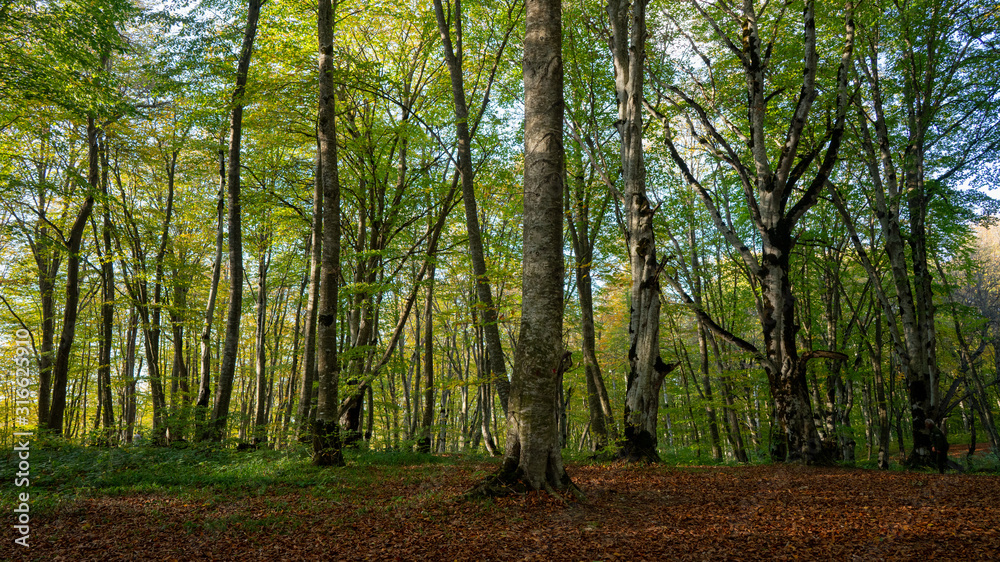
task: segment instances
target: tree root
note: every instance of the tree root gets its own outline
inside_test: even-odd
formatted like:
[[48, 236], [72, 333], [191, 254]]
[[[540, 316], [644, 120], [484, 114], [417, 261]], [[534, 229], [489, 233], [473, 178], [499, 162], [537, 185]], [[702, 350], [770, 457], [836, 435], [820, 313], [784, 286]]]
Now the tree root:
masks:
[[532, 492], [543, 491], [564, 504], [568, 503], [566, 498], [560, 492], [565, 491], [569, 492], [579, 501], [586, 500], [585, 496], [564, 471], [558, 482], [554, 484], [548, 480], [543, 481], [541, 488], [535, 487], [525, 478], [521, 469], [517, 468], [512, 469], [505, 465], [496, 472], [488, 476], [462, 495], [460, 499], [469, 500], [476, 500], [514, 496], [518, 495], [522, 496]]

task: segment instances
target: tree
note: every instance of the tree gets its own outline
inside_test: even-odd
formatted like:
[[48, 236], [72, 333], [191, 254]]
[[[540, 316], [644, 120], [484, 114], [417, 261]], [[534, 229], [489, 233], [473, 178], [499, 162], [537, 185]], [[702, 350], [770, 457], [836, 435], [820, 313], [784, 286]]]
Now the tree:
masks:
[[[763, 19], [751, 2], [745, 2], [739, 12], [710, 13], [700, 0], [690, 0], [691, 5], [711, 28], [724, 53], [737, 59], [746, 84], [745, 129], [739, 131], [721, 106], [716, 93], [700, 101], [678, 87], [660, 84], [661, 93], [674, 108], [690, 112], [687, 120], [690, 137], [698, 142], [713, 160], [731, 168], [742, 191], [744, 201], [760, 243], [756, 253], [733, 226], [724, 200], [714, 195], [696, 175], [675, 141], [671, 119], [660, 110], [656, 111], [667, 131], [663, 138], [670, 156], [686, 182], [698, 193], [717, 229], [736, 251], [761, 290], [757, 307], [765, 350], [721, 328], [698, 307], [677, 280], [667, 275], [670, 283], [701, 320], [716, 333], [754, 356], [765, 370], [785, 441], [778, 450], [777, 457], [808, 462], [824, 461], [824, 453], [815, 427], [806, 378], [807, 361], [820, 357], [835, 359], [847, 358], [838, 352], [815, 350], [798, 353], [796, 303], [789, 276], [797, 224], [816, 203], [834, 168], [842, 139], [849, 96], [847, 88], [853, 45], [853, 4], [848, 0], [845, 10], [846, 29], [835, 85], [835, 116], [819, 142], [807, 145], [806, 127], [818, 92], [819, 63], [815, 1], [807, 0], [801, 22], [804, 40], [800, 90], [788, 113], [769, 111], [767, 106], [791, 84], [771, 85], [768, 80], [781, 78], [781, 59], [773, 58], [778, 32], [774, 31], [768, 43], [763, 43], [761, 23], [783, 26], [789, 4], [779, 6], [777, 14]], [[779, 115], [787, 121], [779, 154], [769, 148], [774, 144], [771, 119]], [[748, 146], [748, 163], [718, 125], [719, 118]], [[732, 38], [733, 28], [723, 27], [727, 21], [738, 27], [739, 39]], [[708, 72], [714, 72], [710, 58], [702, 54]], [[707, 88], [711, 85], [695, 80], [693, 88]], [[696, 53], [701, 54], [696, 42], [689, 40]], [[777, 87], [777, 94], [769, 94], [767, 89]]]
[[563, 466], [556, 417], [558, 386], [561, 382], [567, 356], [562, 353], [563, 283], [562, 193], [565, 177], [563, 139], [563, 75], [561, 55], [562, 33], [560, 0], [527, 0], [526, 5], [526, 26], [524, 48], [525, 122], [522, 315], [507, 417], [509, 426], [503, 464], [497, 473], [483, 483], [474, 493], [508, 493], [513, 489], [554, 491], [575, 488]]
[[198, 392], [195, 407], [196, 436], [199, 441], [211, 438], [211, 432], [205, 421], [209, 408], [211, 396], [211, 336], [222, 266], [224, 243], [224, 220], [226, 204], [226, 181], [225, 152], [221, 146], [218, 151], [220, 184], [216, 208], [216, 225], [215, 248], [211, 276], [202, 329], [199, 336], [200, 343], [199, 380]]
[[596, 351], [596, 330], [594, 316], [594, 275], [597, 270], [595, 248], [599, 237], [603, 234], [613, 197], [617, 192], [607, 173], [601, 139], [605, 128], [604, 121], [609, 115], [599, 93], [610, 81], [606, 67], [606, 59], [598, 54], [603, 51], [595, 33], [589, 33], [584, 24], [586, 5], [577, 5], [575, 10], [564, 10], [564, 21], [570, 20], [564, 37], [567, 99], [566, 118], [572, 140], [568, 143], [567, 178], [564, 197], [568, 229], [576, 263], [574, 269], [581, 313], [582, 358], [586, 378], [588, 407], [590, 414], [590, 431], [594, 438], [594, 450], [600, 450], [616, 442], [617, 433], [610, 402]]
[[[880, 303], [888, 322], [907, 388], [913, 445], [908, 461], [912, 464], [931, 464], [931, 437], [924, 420], [931, 418], [939, 422], [946, 404], [939, 393], [941, 373], [938, 365], [934, 293], [929, 257], [934, 251], [934, 206], [950, 206], [960, 198], [947, 184], [974, 176], [975, 163], [993, 156], [998, 148], [996, 83], [982, 80], [996, 71], [998, 62], [992, 7], [962, 0], [931, 2], [906, 0], [887, 7], [878, 2], [872, 9], [886, 16], [875, 18], [863, 30], [865, 36], [855, 65], [862, 88], [856, 102], [858, 137], [871, 185], [868, 202], [877, 216], [890, 271], [895, 301], [880, 294]], [[860, 257], [870, 277], [880, 286], [868, 256]], [[855, 245], [859, 254], [865, 252], [855, 231]], [[841, 214], [850, 225], [852, 221], [841, 203]]]
[[229, 247], [230, 299], [228, 306], [224, 345], [215, 397], [215, 402], [210, 422], [210, 438], [219, 442], [225, 438], [239, 345], [239, 331], [242, 308], [243, 277], [242, 224], [240, 195], [241, 185], [241, 147], [243, 119], [247, 79], [263, 0], [249, 0], [246, 24], [236, 75], [236, 84], [232, 96], [227, 183], [227, 216]]
[[[454, 24], [456, 32], [456, 43], [453, 44], [449, 22], [442, 6], [441, 0], [434, 0], [435, 13], [443, 44], [445, 61], [450, 73], [454, 105], [457, 146], [457, 167], [461, 176], [462, 196], [465, 210], [468, 241], [475, 279], [476, 292], [482, 311], [482, 319], [489, 359], [491, 378], [496, 386], [502, 407], [507, 411], [510, 390], [498, 326], [498, 317], [487, 272], [475, 193], [475, 182], [472, 155], [472, 139], [475, 133], [475, 127], [471, 128], [462, 66], [463, 57], [462, 44], [462, 17], [461, 0], [454, 0]], [[489, 99], [489, 92], [496, 70], [494, 65], [485, 97]], [[508, 15], [514, 11], [515, 4], [509, 8]], [[508, 37], [514, 27], [507, 30]], [[505, 36], [503, 46], [507, 45]]]
[[337, 353], [338, 294], [340, 278], [340, 246], [341, 226], [340, 191], [337, 155], [336, 96], [334, 78], [334, 16], [337, 5], [328, 0], [320, 0], [317, 18], [319, 62], [318, 157], [318, 173], [323, 189], [323, 233], [319, 304], [317, 319], [317, 378], [319, 385], [316, 418], [313, 427], [313, 463], [320, 466], [343, 466], [340, 431], [339, 392], [340, 369]]
[[[111, 381], [111, 363], [113, 340], [115, 285], [111, 215], [111, 202], [108, 188], [109, 180], [107, 144], [105, 142], [98, 145], [101, 168], [100, 184], [101, 188], [102, 217], [101, 238], [95, 243], [101, 262], [101, 319], [98, 376], [98, 394], [101, 417], [102, 429], [97, 444], [107, 446], [113, 442], [112, 433], [114, 426], [114, 412]], [[101, 247], [103, 242], [103, 256]]]
[[89, 191], [81, 208], [70, 230], [68, 238], [64, 238], [67, 254], [67, 274], [65, 306], [61, 333], [52, 372], [52, 399], [46, 427], [58, 435], [63, 435], [63, 418], [66, 406], [66, 391], [71, 351], [75, 337], [80, 289], [79, 280], [82, 241], [87, 222], [92, 211], [94, 199], [93, 194], [98, 189], [99, 179], [98, 131], [94, 117], [89, 117], [87, 123], [88, 161], [88, 181]]
[[615, 70], [615, 81], [619, 118], [616, 124], [621, 137], [622, 193], [625, 210], [624, 224], [631, 274], [629, 329], [629, 368], [624, 413], [624, 442], [620, 456], [629, 460], [653, 462], [660, 460], [657, 450], [657, 428], [660, 390], [664, 379], [678, 364], [666, 364], [660, 354], [659, 328], [660, 320], [660, 266], [657, 258], [653, 222], [654, 210], [646, 193], [646, 171], [643, 147], [643, 125], [645, 64], [647, 32], [646, 25], [646, 6], [649, 0], [637, 0], [631, 4], [624, 0], [609, 0], [608, 7], [612, 30], [611, 47]]

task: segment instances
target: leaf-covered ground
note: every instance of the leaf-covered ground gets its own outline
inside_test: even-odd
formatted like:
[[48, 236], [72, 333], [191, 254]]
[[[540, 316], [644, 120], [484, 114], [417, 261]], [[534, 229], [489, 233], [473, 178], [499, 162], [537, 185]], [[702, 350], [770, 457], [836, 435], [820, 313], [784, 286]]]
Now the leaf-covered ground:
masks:
[[456, 498], [496, 465], [479, 459], [404, 466], [355, 465], [316, 473], [320, 479], [308, 485], [285, 482], [279, 475], [222, 491], [190, 490], [85, 492], [61, 501], [33, 517], [29, 550], [14, 546], [10, 537], [0, 546], [0, 559], [89, 561], [100, 560], [752, 560], [995, 560], [1000, 552], [1000, 477], [988, 475], [933, 474], [792, 466], [700, 467], [569, 465], [569, 473], [586, 495], [586, 500], [562, 502], [544, 493], [479, 502], [460, 501]]

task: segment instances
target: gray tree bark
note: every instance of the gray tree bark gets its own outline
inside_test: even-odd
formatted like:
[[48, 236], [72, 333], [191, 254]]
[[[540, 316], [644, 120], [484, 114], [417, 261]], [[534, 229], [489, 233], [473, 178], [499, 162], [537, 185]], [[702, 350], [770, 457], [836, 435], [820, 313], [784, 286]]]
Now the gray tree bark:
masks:
[[[690, 125], [692, 136], [715, 158], [733, 168], [743, 188], [744, 201], [760, 240], [758, 252], [752, 252], [720, 210], [720, 204], [695, 176], [673, 142], [669, 117], [657, 113], [669, 131], [664, 139], [672, 159], [686, 181], [699, 194], [716, 227], [740, 256], [762, 293], [757, 308], [763, 336], [764, 351], [735, 336], [711, 320], [675, 280], [669, 282], [708, 327], [732, 343], [754, 355], [765, 370], [783, 436], [774, 452], [777, 459], [822, 462], [827, 460], [816, 429], [805, 375], [807, 362], [814, 358], [844, 358], [840, 352], [817, 350], [799, 354], [796, 341], [796, 304], [789, 276], [795, 228], [806, 212], [815, 205], [835, 163], [843, 134], [846, 109], [849, 99], [847, 84], [853, 48], [853, 2], [847, 1], [846, 31], [836, 83], [836, 112], [824, 142], [808, 149], [800, 146], [811, 110], [818, 93], [816, 84], [819, 60], [816, 50], [815, 1], [807, 0], [803, 14], [803, 54], [802, 87], [796, 99], [777, 161], [772, 162], [767, 120], [773, 115], [767, 111], [769, 95], [766, 91], [772, 45], [762, 43], [755, 5], [748, 0], [736, 14], [743, 39], [736, 45], [699, 0], [689, 2], [715, 31], [716, 37], [740, 63], [746, 83], [748, 128], [739, 135], [746, 141], [751, 163], [743, 163], [742, 156], [717, 129], [707, 108], [677, 87], [662, 85], [671, 102], [690, 111], [699, 128]], [[806, 172], [814, 170], [812, 179], [804, 177]], [[793, 193], [801, 193], [797, 201], [792, 200]]]
[[646, 172], [642, 142], [646, 43], [647, 35], [645, 10], [648, 0], [637, 0], [631, 4], [625, 0], [609, 0], [607, 8], [610, 18], [612, 34], [611, 40], [619, 118], [616, 124], [621, 138], [621, 156], [626, 238], [631, 274], [629, 337], [630, 345], [628, 352], [629, 365], [624, 412], [624, 442], [620, 457], [634, 461], [658, 462], [657, 429], [660, 390], [665, 376], [678, 365], [668, 365], [661, 359], [659, 335], [660, 291], [658, 262], [652, 221], [654, 213], [646, 193]]
[[334, 15], [336, 5], [329, 0], [320, 0], [317, 19], [318, 29], [319, 75], [318, 133], [319, 174], [323, 191], [323, 234], [317, 326], [317, 365], [318, 395], [315, 421], [313, 425], [313, 463], [319, 466], [340, 466], [344, 464], [339, 424], [339, 389], [340, 369], [337, 351], [337, 326], [341, 244], [340, 195], [337, 155], [336, 101], [334, 77]]
[[564, 179], [562, 66], [561, 0], [527, 0], [526, 5], [526, 29], [523, 66], [525, 93], [525, 135], [522, 314], [507, 416], [508, 430], [504, 461], [498, 473], [486, 480], [474, 493], [508, 493], [511, 489], [548, 491], [575, 489], [562, 463], [557, 424], [557, 389], [567, 356], [562, 353], [563, 297], [563, 241], [562, 206]]

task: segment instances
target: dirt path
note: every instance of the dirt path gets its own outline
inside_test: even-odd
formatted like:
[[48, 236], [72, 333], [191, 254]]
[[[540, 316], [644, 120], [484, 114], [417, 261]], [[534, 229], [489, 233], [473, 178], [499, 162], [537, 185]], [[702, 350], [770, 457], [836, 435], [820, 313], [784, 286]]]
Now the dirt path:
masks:
[[571, 476], [587, 495], [586, 501], [563, 504], [545, 493], [471, 504], [454, 500], [491, 466], [473, 466], [443, 466], [433, 479], [417, 479], [397, 470], [369, 490], [349, 491], [335, 488], [276, 494], [261, 489], [202, 501], [147, 495], [81, 499], [37, 518], [32, 527], [32, 549], [12, 551], [10, 540], [0, 546], [0, 559], [61, 560], [615, 560], [995, 560], [1000, 547], [1000, 476], [887, 472], [776, 466], [721, 468], [611, 467], [594, 466], [570, 467]]

